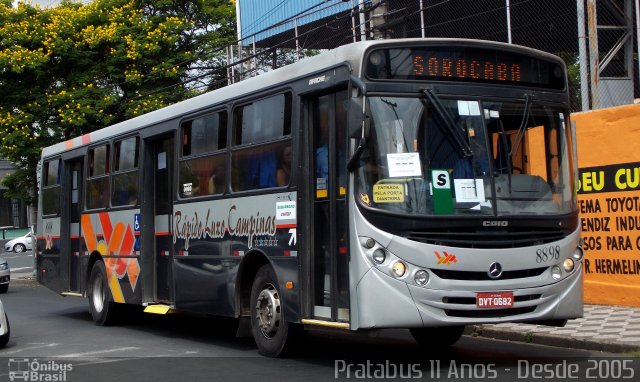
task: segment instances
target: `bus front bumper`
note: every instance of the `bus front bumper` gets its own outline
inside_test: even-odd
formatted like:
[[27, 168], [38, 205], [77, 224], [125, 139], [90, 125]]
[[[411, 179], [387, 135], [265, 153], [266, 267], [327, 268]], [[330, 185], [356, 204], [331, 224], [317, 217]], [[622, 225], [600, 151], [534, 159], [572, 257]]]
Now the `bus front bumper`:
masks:
[[468, 288], [455, 290], [433, 289], [411, 285], [399, 280], [392, 278], [373, 268], [366, 273], [357, 285], [357, 319], [352, 322], [352, 329], [430, 327], [490, 323], [560, 320], [583, 317], [583, 295], [582, 290], [583, 280], [582, 267], [580, 263], [572, 273], [556, 283], [524, 288], [515, 288], [515, 281], [512, 289], [501, 285], [495, 292], [509, 291], [513, 293], [515, 302], [512, 307], [504, 309], [488, 308], [477, 308], [476, 303], [477, 292], [487, 292], [486, 281], [482, 286], [470, 283]]

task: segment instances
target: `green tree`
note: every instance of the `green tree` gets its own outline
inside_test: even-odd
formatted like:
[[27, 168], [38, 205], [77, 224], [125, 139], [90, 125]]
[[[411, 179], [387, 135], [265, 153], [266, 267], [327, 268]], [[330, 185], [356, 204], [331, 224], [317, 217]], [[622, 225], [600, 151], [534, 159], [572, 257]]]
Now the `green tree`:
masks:
[[17, 168], [16, 172], [2, 180], [9, 189], [7, 196], [20, 198], [31, 204], [35, 201], [36, 167], [43, 147], [78, 136], [182, 100], [193, 93], [184, 84], [189, 80], [194, 62], [215, 44], [222, 43], [232, 37], [233, 4], [229, 1], [97, 0], [87, 5], [67, 1], [54, 8], [43, 9], [21, 3], [15, 8], [4, 2], [0, 3], [0, 156], [9, 159]]

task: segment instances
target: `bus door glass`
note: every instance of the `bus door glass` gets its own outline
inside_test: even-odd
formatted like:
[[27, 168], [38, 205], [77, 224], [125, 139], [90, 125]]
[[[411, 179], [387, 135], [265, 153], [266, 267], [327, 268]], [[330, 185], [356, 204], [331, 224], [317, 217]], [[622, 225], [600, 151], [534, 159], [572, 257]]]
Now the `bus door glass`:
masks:
[[75, 292], [80, 291], [82, 276], [81, 256], [82, 254], [82, 244], [80, 238], [80, 222], [82, 195], [82, 186], [83, 182], [82, 177], [82, 161], [72, 161], [69, 166], [71, 175], [69, 181], [70, 181], [69, 210], [69, 239], [70, 251], [68, 251], [70, 256], [69, 261], [69, 290]]
[[342, 91], [310, 99], [310, 120], [313, 146], [311, 151], [313, 168], [311, 177], [313, 194], [312, 222], [314, 235], [313, 244], [313, 315], [318, 318], [336, 321], [349, 321], [348, 250], [347, 244], [346, 165], [347, 91]]
[[173, 137], [168, 137], [161, 140], [155, 141], [154, 160], [154, 184], [152, 188], [154, 195], [154, 207], [155, 211], [154, 228], [155, 239], [156, 275], [155, 279], [156, 287], [156, 300], [160, 302], [168, 302], [173, 301], [172, 290], [172, 263], [173, 251], [171, 231], [172, 208], [173, 194], [172, 190], [173, 180]]

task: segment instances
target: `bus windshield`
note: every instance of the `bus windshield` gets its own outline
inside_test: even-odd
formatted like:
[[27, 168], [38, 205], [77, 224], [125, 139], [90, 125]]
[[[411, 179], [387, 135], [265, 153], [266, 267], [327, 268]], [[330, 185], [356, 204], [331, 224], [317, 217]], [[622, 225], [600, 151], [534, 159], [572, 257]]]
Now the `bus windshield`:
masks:
[[531, 99], [503, 102], [494, 100], [441, 98], [431, 92], [431, 96], [413, 97], [377, 96], [368, 98], [371, 120], [366, 149], [361, 157], [361, 165], [357, 173], [357, 195], [360, 203], [370, 208], [403, 214], [428, 215], [556, 215], [575, 211], [576, 207], [572, 147], [568, 124], [568, 110], [539, 104]]

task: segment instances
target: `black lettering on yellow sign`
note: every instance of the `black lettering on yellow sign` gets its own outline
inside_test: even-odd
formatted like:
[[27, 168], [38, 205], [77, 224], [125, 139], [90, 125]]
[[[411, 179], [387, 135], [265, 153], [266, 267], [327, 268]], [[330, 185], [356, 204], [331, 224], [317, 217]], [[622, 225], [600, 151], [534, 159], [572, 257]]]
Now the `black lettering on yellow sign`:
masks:
[[578, 194], [583, 194], [607, 192], [628, 191], [640, 190], [640, 163], [637, 162], [585, 168], [579, 168]]
[[640, 275], [640, 260], [620, 259], [605, 259], [597, 258], [595, 259], [585, 259], [585, 272], [588, 274], [594, 273], [599, 274], [626, 275]]
[[404, 184], [379, 184], [373, 186], [373, 198], [375, 203], [404, 203]]

